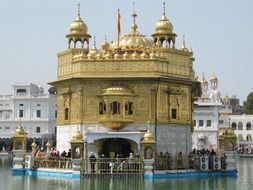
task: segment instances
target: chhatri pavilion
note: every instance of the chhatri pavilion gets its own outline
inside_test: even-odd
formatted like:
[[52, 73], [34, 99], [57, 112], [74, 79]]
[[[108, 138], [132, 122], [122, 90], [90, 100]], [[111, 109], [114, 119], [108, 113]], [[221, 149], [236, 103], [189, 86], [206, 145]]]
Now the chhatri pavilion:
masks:
[[186, 47], [184, 40], [181, 48], [176, 47], [176, 35], [173, 30], [173, 26], [166, 14], [164, 2], [161, 18], [156, 24], [151, 38], [138, 32], [137, 15], [133, 10], [133, 22], [128, 34], [120, 34], [120, 16], [118, 20], [118, 35], [113, 43], [108, 43], [106, 39], [101, 45], [101, 48], [97, 48], [95, 39], [90, 49], [91, 36], [88, 32], [88, 28], [80, 15], [80, 7], [76, 18], [70, 26], [69, 32], [66, 36], [68, 44], [67, 49], [58, 54], [58, 79], [50, 83], [57, 88], [57, 149], [61, 151], [70, 149], [70, 139], [79, 130], [83, 138], [86, 158], [92, 151], [97, 156], [104, 155], [108, 157], [117, 155], [128, 156], [131, 152], [136, 155], [140, 153], [140, 144], [145, 134], [149, 129], [156, 142], [156, 153], [165, 152], [172, 154], [182, 153], [187, 154], [191, 149], [191, 141], [193, 110], [192, 104], [199, 85], [195, 78], [193, 67], [193, 52]]

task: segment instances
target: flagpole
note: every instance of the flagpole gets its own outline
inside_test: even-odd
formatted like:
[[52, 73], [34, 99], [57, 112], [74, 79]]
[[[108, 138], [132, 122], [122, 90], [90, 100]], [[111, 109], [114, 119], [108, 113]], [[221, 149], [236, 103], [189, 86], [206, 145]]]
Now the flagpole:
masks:
[[117, 47], [119, 47], [119, 43], [121, 30], [120, 21], [121, 17], [120, 13], [120, 9], [118, 9], [118, 15], [117, 20], [118, 18], [117, 22], [118, 20], [117, 25], [117, 30], [118, 28], [117, 33], [118, 37], [117, 35], [118, 38], [117, 39]]

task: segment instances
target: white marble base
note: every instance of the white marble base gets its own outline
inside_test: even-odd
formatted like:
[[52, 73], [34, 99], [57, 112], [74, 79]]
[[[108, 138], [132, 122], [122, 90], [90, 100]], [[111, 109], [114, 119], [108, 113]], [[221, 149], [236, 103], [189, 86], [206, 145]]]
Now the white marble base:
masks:
[[[162, 124], [157, 126], [157, 147], [156, 151], [159, 155], [160, 151], [164, 153], [168, 152], [175, 155], [179, 152], [182, 152], [184, 154], [188, 154], [191, 150], [192, 141], [191, 138], [191, 131], [190, 126]], [[61, 153], [64, 149], [67, 152], [70, 148], [70, 140], [73, 134], [78, 130], [82, 133], [84, 138], [86, 138], [86, 134], [97, 133], [101, 132], [104, 134], [108, 133], [108, 137], [112, 138], [112, 133], [115, 133], [114, 138], [118, 138], [117, 132], [111, 130], [105, 127], [101, 124], [87, 124], [85, 125], [62, 125], [57, 127], [57, 148]], [[137, 144], [137, 147], [140, 147], [140, 142], [139, 142], [141, 138], [138, 133], [140, 133], [144, 134], [143, 130], [144, 131], [148, 129], [148, 124], [141, 124], [137, 125], [132, 123], [118, 132], [122, 132], [119, 137], [122, 138], [122, 133], [128, 132], [131, 133], [135, 133], [134, 136], [128, 136], [126, 139], [132, 138], [130, 139]], [[154, 125], [150, 125], [150, 130], [155, 137], [155, 130]], [[90, 140], [89, 136], [86, 140]], [[105, 137], [103, 134], [103, 139]]]

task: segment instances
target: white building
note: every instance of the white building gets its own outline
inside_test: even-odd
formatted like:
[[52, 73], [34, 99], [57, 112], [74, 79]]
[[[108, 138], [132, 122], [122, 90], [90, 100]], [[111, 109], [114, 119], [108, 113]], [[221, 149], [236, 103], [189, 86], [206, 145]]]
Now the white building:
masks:
[[194, 130], [192, 134], [192, 148], [199, 149], [212, 149], [216, 150], [218, 146], [217, 142], [219, 123], [219, 111], [222, 105], [221, 101], [220, 100], [220, 93], [218, 89], [218, 81], [217, 77], [213, 75], [210, 81], [211, 88], [211, 92], [209, 94], [208, 87], [208, 83], [203, 74], [203, 78], [201, 82], [202, 94], [202, 95], [198, 100], [194, 102]]
[[[229, 118], [231, 126], [233, 129], [237, 137], [237, 144], [239, 149], [247, 149], [247, 151], [251, 151], [251, 150], [253, 147], [252, 136], [253, 138], [253, 130], [252, 126], [253, 122], [253, 115], [230, 115]], [[243, 153], [247, 153], [249, 152], [245, 152]]]
[[53, 87], [49, 89], [49, 93], [44, 93], [44, 89], [39, 85], [31, 84], [17, 84], [13, 85], [13, 95], [1, 95], [0, 98], [0, 151], [4, 145], [6, 148], [12, 148], [11, 139], [17, 127], [20, 125], [24, 128], [27, 133], [27, 136], [29, 140], [27, 144], [31, 144], [32, 139], [36, 139], [37, 143], [41, 144], [44, 138], [51, 138], [55, 135], [56, 117], [57, 114], [56, 109], [56, 92]]

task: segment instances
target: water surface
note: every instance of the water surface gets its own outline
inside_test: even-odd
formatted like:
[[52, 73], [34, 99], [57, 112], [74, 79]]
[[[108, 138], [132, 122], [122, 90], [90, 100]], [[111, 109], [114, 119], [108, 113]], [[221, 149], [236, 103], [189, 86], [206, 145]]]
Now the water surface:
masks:
[[12, 176], [11, 173], [10, 167], [6, 159], [0, 158], [0, 178], [1, 184], [0, 189], [3, 190], [72, 190], [78, 189], [93, 190], [168, 190], [230, 190], [253, 190], [253, 180], [252, 176], [253, 166], [252, 168], [253, 158], [242, 158], [237, 160], [238, 177], [203, 177], [199, 178], [193, 177], [189, 178], [144, 180], [140, 178], [136, 177], [116, 177], [112, 178], [108, 177], [101, 177], [96, 179], [92, 178], [76, 179], [64, 179], [55, 177], [39, 177], [17, 176]]

